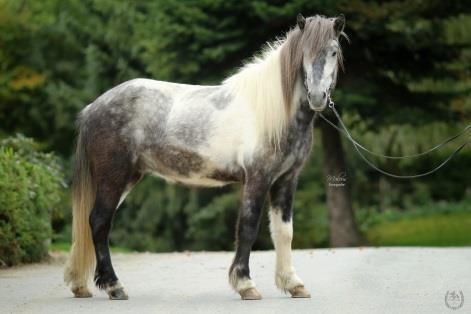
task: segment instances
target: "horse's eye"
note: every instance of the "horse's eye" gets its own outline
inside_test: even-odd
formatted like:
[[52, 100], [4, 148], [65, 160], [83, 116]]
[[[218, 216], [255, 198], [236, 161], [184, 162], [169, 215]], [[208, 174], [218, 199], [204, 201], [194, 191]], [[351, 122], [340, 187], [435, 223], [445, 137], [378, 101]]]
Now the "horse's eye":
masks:
[[337, 54], [337, 52], [333, 52], [332, 55], [332, 56], [336, 56]]

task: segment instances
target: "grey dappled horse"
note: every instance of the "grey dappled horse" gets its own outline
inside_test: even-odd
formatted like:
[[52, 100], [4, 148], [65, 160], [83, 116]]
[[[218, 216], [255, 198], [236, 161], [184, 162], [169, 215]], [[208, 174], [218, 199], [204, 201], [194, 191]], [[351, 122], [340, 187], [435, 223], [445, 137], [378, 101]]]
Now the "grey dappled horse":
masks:
[[105, 290], [111, 299], [128, 299], [127, 295], [112, 267], [108, 243], [109, 232], [114, 214], [126, 195], [145, 173], [151, 173], [170, 181], [187, 185], [216, 187], [238, 182], [243, 184], [242, 202], [237, 224], [235, 257], [229, 271], [230, 285], [245, 299], [261, 299], [249, 272], [249, 255], [257, 234], [262, 207], [267, 194], [270, 202], [270, 229], [276, 252], [276, 270], [275, 279], [277, 287], [295, 297], [311, 297], [302, 281], [296, 274], [291, 262], [292, 220], [292, 204], [299, 174], [311, 150], [314, 112], [326, 108], [328, 96], [335, 84], [337, 72], [341, 62], [341, 51], [338, 40], [343, 33], [345, 17], [330, 18], [315, 16], [306, 19], [299, 14], [296, 26], [288, 32], [285, 38], [269, 45], [260, 55], [218, 86], [196, 86], [144, 79], [135, 79], [121, 84], [104, 93], [82, 111], [78, 120], [79, 133], [77, 143], [75, 176], [73, 188], [73, 245], [65, 273], [65, 279], [76, 297], [91, 297], [87, 283], [96, 261], [95, 282], [98, 287]]

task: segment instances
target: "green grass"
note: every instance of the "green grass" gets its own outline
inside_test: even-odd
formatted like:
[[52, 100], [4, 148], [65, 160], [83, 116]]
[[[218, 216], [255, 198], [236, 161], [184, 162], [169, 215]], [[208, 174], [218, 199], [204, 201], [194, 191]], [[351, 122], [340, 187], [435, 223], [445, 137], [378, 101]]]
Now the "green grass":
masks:
[[446, 213], [438, 213], [422, 217], [406, 218], [393, 221], [389, 221], [381, 222], [373, 226], [366, 231], [367, 237], [371, 244], [379, 246], [467, 246], [471, 245], [471, 212], [467, 211], [466, 212]]
[[69, 243], [61, 242], [59, 243], [52, 243], [50, 246], [50, 251], [64, 251], [66, 252], [70, 250], [70, 245]]
[[[50, 246], [50, 251], [59, 251], [68, 252], [70, 249], [70, 243], [63, 242], [59, 242], [57, 243], [52, 243]], [[128, 253], [133, 252], [133, 251], [127, 248], [111, 246], [110, 249], [113, 253]]]

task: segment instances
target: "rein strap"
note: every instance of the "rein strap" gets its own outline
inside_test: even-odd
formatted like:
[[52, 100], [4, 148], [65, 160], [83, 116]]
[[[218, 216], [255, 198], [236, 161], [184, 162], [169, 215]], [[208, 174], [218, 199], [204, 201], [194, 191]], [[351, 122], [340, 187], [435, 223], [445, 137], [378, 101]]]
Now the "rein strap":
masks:
[[412, 179], [426, 176], [437, 171], [445, 165], [467, 145], [471, 143], [471, 138], [462, 144], [439, 165], [431, 170], [426, 172], [414, 175], [397, 175], [383, 170], [379, 168], [368, 159], [361, 151], [362, 150], [372, 155], [389, 159], [403, 159], [419, 157], [430, 153], [438, 149], [457, 138], [468, 131], [471, 127], [471, 124], [467, 125], [464, 129], [457, 134], [447, 139], [429, 150], [417, 154], [401, 156], [390, 156], [372, 152], [353, 139], [351, 134], [343, 122], [335, 107], [335, 103], [331, 99], [329, 94], [329, 107], [334, 113], [342, 128], [340, 128], [328, 119], [321, 113], [319, 113], [320, 117], [342, 134], [352, 143], [356, 151], [363, 160], [366, 163], [375, 170], [385, 175], [399, 179]]

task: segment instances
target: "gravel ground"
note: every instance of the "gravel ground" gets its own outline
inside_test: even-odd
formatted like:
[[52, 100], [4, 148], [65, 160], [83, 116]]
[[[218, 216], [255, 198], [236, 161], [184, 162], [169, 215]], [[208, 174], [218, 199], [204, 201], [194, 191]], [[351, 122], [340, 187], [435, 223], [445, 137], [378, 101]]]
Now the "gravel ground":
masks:
[[[292, 299], [277, 290], [274, 284], [274, 267], [275, 255], [273, 251], [253, 252], [251, 260], [251, 273], [263, 298], [259, 301], [243, 301], [228, 287], [227, 272], [233, 256], [233, 252], [213, 252], [154, 254], [147, 253], [113, 254], [115, 269], [131, 298], [127, 301], [110, 301], [104, 292], [94, 290], [94, 298], [75, 299], [62, 281], [63, 255], [57, 254], [52, 262], [0, 270], [0, 313], [202, 313], [390, 313], [471, 313], [471, 248], [352, 248], [348, 249], [326, 249], [294, 251], [293, 256], [297, 271], [312, 295], [312, 299]], [[454, 311], [447, 306], [460, 306], [461, 292], [464, 297], [464, 305]]]

